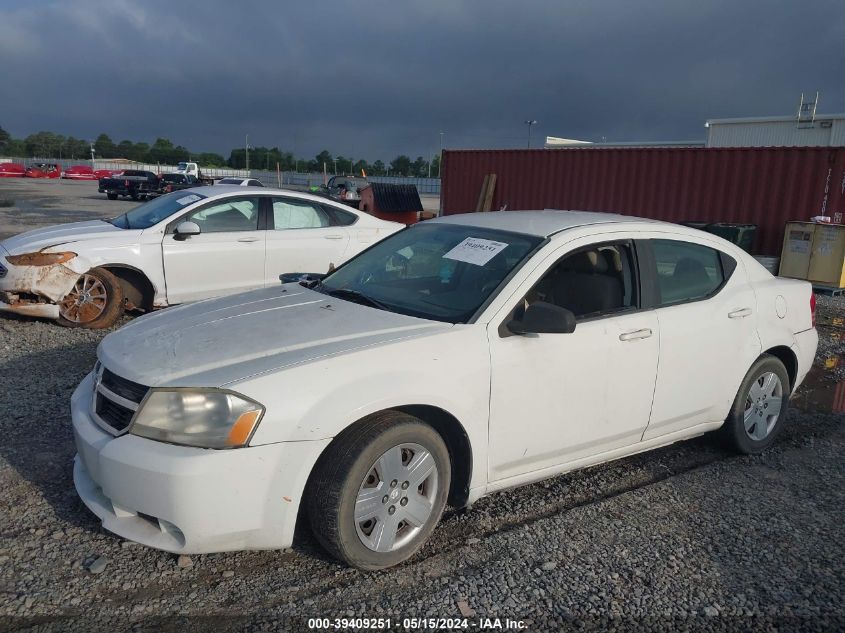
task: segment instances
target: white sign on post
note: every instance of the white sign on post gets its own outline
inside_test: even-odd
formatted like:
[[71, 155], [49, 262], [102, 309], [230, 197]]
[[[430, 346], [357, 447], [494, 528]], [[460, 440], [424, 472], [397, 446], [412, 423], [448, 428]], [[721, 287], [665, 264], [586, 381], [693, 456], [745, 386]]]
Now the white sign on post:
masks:
[[464, 262], [479, 266], [483, 266], [487, 263], [496, 255], [509, 245], [506, 243], [478, 238], [468, 237], [444, 255], [443, 258]]

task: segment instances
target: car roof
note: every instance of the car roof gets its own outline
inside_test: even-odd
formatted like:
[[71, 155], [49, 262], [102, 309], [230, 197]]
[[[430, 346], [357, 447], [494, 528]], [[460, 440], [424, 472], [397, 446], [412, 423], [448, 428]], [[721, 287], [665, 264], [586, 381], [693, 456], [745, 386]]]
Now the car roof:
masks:
[[354, 212], [358, 212], [357, 209], [334, 203], [327, 197], [310, 194], [300, 190], [272, 188], [263, 186], [247, 186], [228, 184], [217, 184], [210, 186], [199, 186], [181, 190], [182, 193], [188, 192], [199, 194], [205, 197], [211, 197], [219, 195], [231, 194], [246, 195], [246, 192], [254, 192], [263, 195], [271, 195], [275, 194], [292, 196], [336, 207], [340, 206], [345, 210], [347, 209]]
[[546, 237], [567, 229], [581, 226], [614, 223], [629, 223], [634, 222], [664, 224], [659, 221], [612, 213], [546, 209], [541, 211], [503, 211], [449, 215], [428, 220], [427, 223], [443, 223], [503, 230]]

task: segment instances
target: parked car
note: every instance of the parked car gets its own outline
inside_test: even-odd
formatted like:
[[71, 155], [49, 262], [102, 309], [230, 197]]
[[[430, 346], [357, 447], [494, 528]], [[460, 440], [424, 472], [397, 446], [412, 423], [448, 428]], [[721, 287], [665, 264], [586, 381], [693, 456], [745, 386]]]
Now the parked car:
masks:
[[258, 187], [263, 187], [264, 185], [258, 180], [254, 178], [245, 178], [227, 177], [216, 181], [216, 184], [225, 185], [251, 186]]
[[121, 175], [124, 171], [120, 170], [99, 169], [93, 171], [97, 179], [108, 178], [117, 176]]
[[19, 177], [25, 177], [26, 169], [24, 165], [17, 163], [7, 162], [5, 163], [0, 163], [0, 178]]
[[62, 172], [61, 176], [63, 179], [84, 180], [98, 180], [98, 177], [90, 166], [82, 165], [74, 165]]
[[144, 200], [148, 197], [158, 192], [160, 184], [159, 178], [154, 172], [139, 170], [124, 170], [119, 176], [102, 178], [99, 181], [99, 193], [106, 193], [109, 200], [114, 200], [120, 197], [130, 197], [134, 200]]
[[332, 176], [322, 191], [332, 199], [357, 208], [361, 198], [359, 191], [369, 185], [367, 178], [351, 176]]
[[159, 184], [159, 193], [168, 193], [185, 189], [201, 186], [205, 183], [199, 181], [195, 176], [178, 173], [168, 173], [161, 176]]
[[469, 505], [484, 495], [718, 430], [739, 452], [756, 454], [770, 446], [783, 427], [787, 400], [807, 374], [817, 347], [812, 289], [807, 282], [774, 277], [748, 254], [721, 238], [687, 227], [602, 213], [542, 211], [482, 213], [433, 219], [391, 235], [324, 277], [177, 308], [137, 320], [103, 339], [95, 367], [74, 392], [71, 404], [76, 446], [74, 481], [80, 497], [111, 532], [152, 547], [182, 554], [289, 547], [300, 510], [321, 544], [336, 557], [365, 570], [389, 567], [410, 557], [432, 533], [447, 502], [456, 507]]
[[35, 163], [26, 168], [25, 175], [26, 178], [53, 179], [61, 177], [61, 169], [57, 164], [47, 163]]
[[378, 240], [402, 228], [400, 224], [384, 221], [314, 196], [279, 190], [246, 190], [237, 186], [199, 187], [164, 195], [110, 220], [92, 220], [36, 229], [0, 242], [0, 310], [55, 319], [63, 325], [96, 328], [111, 326], [127, 307], [146, 310], [277, 284], [279, 275], [288, 272], [321, 273], [342, 262]]

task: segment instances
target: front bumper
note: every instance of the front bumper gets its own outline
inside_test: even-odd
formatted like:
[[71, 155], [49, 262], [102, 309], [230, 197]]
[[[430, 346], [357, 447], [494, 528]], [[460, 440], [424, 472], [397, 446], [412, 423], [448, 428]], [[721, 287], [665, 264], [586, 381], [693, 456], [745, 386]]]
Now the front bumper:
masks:
[[71, 405], [74, 435], [78, 452], [74, 465], [74, 481], [77, 492], [87, 507], [100, 518], [105, 528], [127, 539], [170, 552], [192, 554], [249, 549], [268, 549], [288, 547], [292, 542], [299, 504], [311, 469], [329, 440], [280, 443], [232, 450], [211, 450], [172, 445], [130, 435], [113, 436], [94, 423], [90, 414], [93, 374], [89, 374], [73, 394]]
[[28, 266], [11, 264], [6, 258], [8, 252], [0, 245], [0, 301], [0, 312], [10, 312], [22, 315], [55, 319], [59, 318], [59, 309], [57, 304], [72, 288], [81, 274], [80, 270], [73, 270], [83, 265], [77, 257], [65, 263], [48, 266]]

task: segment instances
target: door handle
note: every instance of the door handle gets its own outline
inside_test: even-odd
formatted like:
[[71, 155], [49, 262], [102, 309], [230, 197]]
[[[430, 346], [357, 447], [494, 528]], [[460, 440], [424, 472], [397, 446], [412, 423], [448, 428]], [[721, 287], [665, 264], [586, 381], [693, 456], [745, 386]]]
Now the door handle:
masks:
[[619, 335], [619, 341], [629, 341], [648, 338], [652, 336], [653, 333], [651, 329], [646, 328], [624, 333]]
[[737, 309], [729, 313], [728, 317], [732, 319], [743, 318], [751, 315], [752, 313], [751, 308], [740, 308], [742, 309]]
[[245, 243], [257, 242], [261, 238], [255, 237], [242, 237], [244, 238], [240, 238], [236, 241], [240, 242]]
[[332, 235], [328, 235], [324, 236], [324, 239], [330, 239], [332, 240], [343, 239], [344, 236], [341, 234], [330, 234]]

